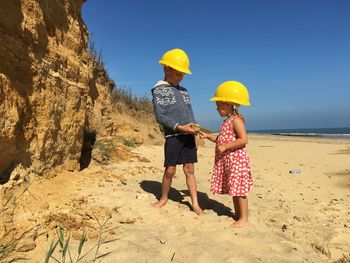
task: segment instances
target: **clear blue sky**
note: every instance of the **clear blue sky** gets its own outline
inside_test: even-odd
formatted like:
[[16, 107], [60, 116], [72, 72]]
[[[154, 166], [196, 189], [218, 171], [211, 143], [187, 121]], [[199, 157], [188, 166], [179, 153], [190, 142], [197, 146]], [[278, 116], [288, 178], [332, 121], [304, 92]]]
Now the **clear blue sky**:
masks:
[[350, 127], [350, 0], [344, 0], [210, 0], [195, 1], [185, 0], [172, 1], [156, 0], [88, 0], [83, 6], [82, 14], [97, 49], [102, 49], [103, 59], [110, 75], [119, 87], [130, 88], [135, 95], [152, 97], [150, 91], [156, 81], [163, 79], [163, 67], [157, 63], [165, 51], [175, 48], [180, 48], [186, 51], [190, 59], [192, 75], [186, 75], [181, 85], [189, 89], [196, 119], [199, 123], [208, 128], [217, 130], [222, 120], [216, 112], [215, 103], [208, 101], [213, 95], [218, 84], [228, 80], [236, 80], [244, 83], [250, 92], [251, 107], [241, 107], [241, 112], [246, 118], [248, 130], [257, 129], [349, 127]]

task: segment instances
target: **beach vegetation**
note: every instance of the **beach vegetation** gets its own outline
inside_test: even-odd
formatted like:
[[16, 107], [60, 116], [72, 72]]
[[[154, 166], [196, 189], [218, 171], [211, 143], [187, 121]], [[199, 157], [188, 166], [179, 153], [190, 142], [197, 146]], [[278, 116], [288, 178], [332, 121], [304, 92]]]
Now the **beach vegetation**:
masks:
[[132, 148], [136, 147], [136, 143], [134, 138], [128, 139], [124, 138], [123, 140], [123, 144], [127, 146], [128, 147]]
[[101, 154], [107, 158], [108, 159], [110, 159], [115, 148], [115, 144], [113, 140], [97, 140], [94, 145], [93, 147], [101, 152]]
[[25, 238], [26, 234], [32, 231], [32, 228], [22, 233], [19, 237], [15, 239], [14, 237], [10, 238], [2, 238], [8, 235], [7, 230], [8, 226], [11, 229], [8, 224], [13, 224], [13, 220], [14, 212], [17, 207], [17, 201], [25, 194], [23, 193], [29, 192], [30, 181], [27, 176], [26, 183], [23, 188], [17, 195], [15, 189], [10, 189], [10, 194], [7, 194], [8, 197], [5, 197], [5, 193], [1, 193], [1, 199], [3, 200], [0, 209], [0, 218], [2, 218], [2, 221], [6, 218], [6, 223], [3, 222], [2, 228], [0, 232], [0, 263], [6, 260], [10, 260], [9, 262], [13, 262], [12, 260], [19, 260], [24, 258], [12, 257], [18, 251], [20, 242]]
[[106, 225], [111, 217], [108, 217], [102, 224], [97, 218], [94, 218], [99, 226], [99, 235], [97, 240], [92, 247], [86, 248], [87, 236], [87, 231], [84, 230], [80, 238], [78, 247], [74, 249], [71, 240], [71, 235], [66, 235], [64, 226], [59, 225], [57, 229], [57, 236], [56, 240], [52, 241], [47, 251], [45, 259], [45, 263], [54, 262], [64, 263], [69, 262], [69, 263], [88, 262], [101, 262], [104, 258], [113, 253], [113, 251], [101, 252], [102, 246], [116, 241], [119, 239], [108, 239], [106, 240], [102, 237], [112, 229], [106, 229]]
[[115, 81], [111, 78], [109, 74], [105, 64], [103, 60], [102, 48], [98, 51], [91, 36], [89, 46], [89, 51], [92, 61], [93, 73], [102, 85], [106, 86], [111, 94], [112, 100], [112, 107], [115, 112], [123, 113], [129, 111], [134, 111], [146, 113], [148, 115], [153, 115], [153, 107], [151, 99], [145, 95], [141, 96], [137, 96], [132, 93], [132, 88], [124, 85], [116, 85]]

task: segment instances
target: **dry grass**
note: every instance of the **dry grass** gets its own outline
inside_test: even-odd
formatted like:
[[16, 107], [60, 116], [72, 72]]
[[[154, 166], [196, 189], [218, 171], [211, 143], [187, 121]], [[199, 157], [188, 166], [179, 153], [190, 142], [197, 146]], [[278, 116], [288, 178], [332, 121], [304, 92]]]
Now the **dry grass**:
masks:
[[99, 253], [102, 246], [118, 240], [120, 239], [114, 239], [104, 240], [103, 235], [112, 230], [110, 229], [106, 230], [106, 225], [111, 217], [109, 217], [102, 223], [95, 218], [99, 225], [99, 237], [97, 241], [91, 248], [86, 251], [84, 249], [87, 239], [87, 234], [85, 230], [80, 239], [78, 249], [74, 252], [72, 251], [71, 236], [66, 237], [65, 235], [64, 226], [58, 226], [57, 235], [57, 239], [51, 243], [46, 255], [45, 263], [49, 263], [51, 260], [55, 262], [63, 263], [67, 262], [71, 263], [86, 262], [100, 262], [114, 251], [110, 251], [103, 253]]
[[120, 88], [116, 87], [112, 92], [112, 101], [113, 109], [117, 112], [122, 113], [125, 109], [128, 111], [132, 110], [136, 112], [143, 112], [150, 115], [153, 115], [153, 106], [151, 100], [145, 96], [141, 97], [138, 97], [132, 94], [131, 88], [122, 87]]
[[98, 81], [109, 89], [112, 97], [112, 103], [113, 109], [117, 112], [122, 113], [126, 109], [127, 111], [132, 110], [139, 112], [143, 112], [148, 114], [153, 115], [153, 106], [151, 100], [145, 95], [141, 97], [132, 94], [131, 87], [117, 86], [114, 81], [109, 75], [104, 62], [103, 63], [102, 49], [98, 52], [93, 41], [90, 41], [89, 48], [89, 52], [92, 60], [93, 68], [93, 72], [97, 77]]
[[22, 239], [24, 239], [27, 234], [32, 231], [32, 228], [22, 233], [19, 237], [15, 239], [14, 237], [10, 238], [2, 238], [6, 236], [10, 236], [7, 230], [11, 231], [13, 223], [13, 216], [17, 206], [17, 201], [21, 198], [24, 193], [29, 192], [29, 188], [30, 184], [29, 177], [26, 178], [26, 184], [21, 192], [16, 195], [16, 189], [10, 189], [11, 194], [7, 194], [7, 198], [3, 192], [1, 198], [3, 201], [0, 208], [1, 229], [0, 236], [0, 262], [14, 262], [19, 259], [15, 255], [18, 249], [18, 245]]

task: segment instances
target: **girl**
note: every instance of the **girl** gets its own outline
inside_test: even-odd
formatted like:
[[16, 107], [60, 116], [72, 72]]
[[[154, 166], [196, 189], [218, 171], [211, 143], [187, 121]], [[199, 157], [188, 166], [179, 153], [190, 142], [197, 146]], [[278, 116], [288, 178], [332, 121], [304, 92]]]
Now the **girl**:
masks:
[[244, 227], [248, 225], [248, 202], [247, 195], [253, 186], [250, 167], [250, 161], [245, 149], [247, 142], [247, 135], [244, 123], [244, 119], [238, 111], [240, 105], [250, 106], [249, 95], [247, 90], [244, 85], [236, 81], [228, 81], [219, 85], [214, 97], [209, 100], [216, 102], [217, 110], [221, 117], [226, 117], [221, 127], [219, 134], [210, 134], [200, 131], [200, 136], [216, 143], [215, 161], [211, 183], [211, 192], [215, 194], [227, 194], [233, 197], [233, 202], [237, 221], [232, 224], [233, 227], [238, 228]]

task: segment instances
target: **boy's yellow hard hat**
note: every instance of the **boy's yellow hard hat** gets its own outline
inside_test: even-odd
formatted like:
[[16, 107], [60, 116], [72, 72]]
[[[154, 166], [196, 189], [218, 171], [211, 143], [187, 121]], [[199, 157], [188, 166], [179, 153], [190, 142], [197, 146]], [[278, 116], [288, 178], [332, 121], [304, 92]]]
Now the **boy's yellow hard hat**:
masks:
[[182, 72], [186, 74], [192, 74], [189, 68], [190, 64], [190, 63], [189, 59], [187, 55], [183, 50], [176, 48], [165, 52], [162, 58], [159, 62], [159, 63], [163, 65], [168, 66], [178, 71]]
[[247, 88], [241, 83], [237, 81], [228, 81], [221, 83], [217, 88], [214, 97], [211, 98], [210, 101], [215, 101], [230, 102], [235, 103], [241, 105], [249, 106], [250, 105], [249, 98], [249, 94]]

